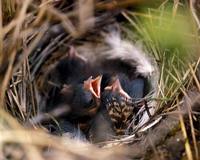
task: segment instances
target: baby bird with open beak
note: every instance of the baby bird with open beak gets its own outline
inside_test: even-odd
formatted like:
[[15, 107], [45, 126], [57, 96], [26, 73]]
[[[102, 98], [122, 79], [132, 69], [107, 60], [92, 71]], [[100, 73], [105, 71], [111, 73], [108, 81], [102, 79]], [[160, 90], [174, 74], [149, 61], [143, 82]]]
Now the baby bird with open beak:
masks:
[[[92, 126], [89, 133], [90, 139], [93, 143], [108, 141], [106, 140], [111, 140], [115, 135], [119, 135], [124, 134], [126, 129], [127, 129], [131, 119], [133, 116], [133, 111], [134, 107], [131, 105], [127, 105], [126, 100], [131, 98], [122, 88], [119, 79], [117, 79], [113, 81], [111, 85], [106, 87], [103, 92], [101, 96], [101, 105], [100, 110], [93, 120]], [[102, 86], [106, 85], [108, 79], [112, 80], [112, 78], [108, 76], [107, 78], [103, 77], [104, 84], [103, 82]]]
[[58, 118], [64, 120], [62, 119], [71, 123], [78, 128], [79, 127], [82, 131], [86, 132], [89, 128], [91, 120], [96, 114], [100, 106], [100, 88], [102, 76], [99, 76], [94, 79], [91, 77], [82, 83], [74, 85], [64, 85], [60, 93], [56, 99], [56, 103], [53, 104], [57, 107], [56, 108], [60, 106], [69, 107], [69, 112], [66, 114], [62, 114], [64, 115]]
[[126, 129], [127, 129], [130, 122], [133, 116], [133, 112], [134, 106], [131, 104], [127, 104], [126, 101], [132, 98], [123, 90], [119, 80], [118, 78], [109, 86], [107, 86], [102, 94], [102, 106], [105, 107], [108, 112], [108, 114], [112, 123], [113, 128], [117, 135], [124, 134]]
[[146, 87], [145, 83], [145, 79], [141, 78], [130, 79], [124, 74], [119, 74], [116, 76], [114, 76], [114, 78], [110, 80], [110, 84], [104, 89], [101, 99], [102, 105], [108, 112], [108, 116], [109, 116], [112, 123], [113, 128], [117, 135], [121, 135], [126, 134], [127, 129], [128, 129], [131, 122], [136, 114], [138, 110], [138, 104], [137, 104], [145, 95], [145, 87]]

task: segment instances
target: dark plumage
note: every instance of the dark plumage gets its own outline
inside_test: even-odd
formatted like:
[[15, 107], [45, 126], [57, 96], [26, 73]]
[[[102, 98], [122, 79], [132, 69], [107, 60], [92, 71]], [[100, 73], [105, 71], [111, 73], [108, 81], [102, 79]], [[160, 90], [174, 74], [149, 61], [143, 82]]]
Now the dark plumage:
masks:
[[88, 136], [88, 138], [91, 142], [95, 143], [107, 141], [112, 139], [114, 135], [115, 136], [117, 135], [113, 129], [113, 127], [112, 122], [109, 115], [108, 114], [107, 110], [104, 108], [100, 108], [100, 110], [94, 117], [92, 121]]
[[139, 100], [145, 96], [149, 91], [148, 79], [144, 77], [139, 77], [141, 76], [134, 78], [130, 78], [124, 74], [118, 74], [118, 77], [121, 85], [124, 91], [134, 100]]
[[89, 64], [86, 59], [78, 54], [76, 50], [73, 46], [71, 46], [67, 56], [58, 63], [55, 69], [54, 73], [56, 73], [58, 77], [61, 84], [75, 84], [82, 83], [82, 82], [90, 77], [92, 71]]
[[[95, 107], [99, 106], [100, 100], [100, 90], [101, 76], [100, 76], [95, 79], [92, 79], [91, 77], [82, 84], [70, 85], [64, 85], [62, 91], [61, 89], [60, 97], [61, 95], [59, 102], [65, 102], [71, 106], [73, 111], [77, 114], [84, 114], [84, 113], [80, 111], [84, 111], [86, 112]], [[87, 114], [89, 114], [88, 112]]]
[[[38, 89], [42, 96], [43, 101], [45, 96], [45, 102], [46, 102], [40, 110], [46, 113], [51, 113], [55, 110], [62, 107], [66, 108], [67, 112], [54, 117], [58, 122], [61, 126], [65, 126], [65, 121], [67, 127], [64, 128], [69, 129], [70, 124], [76, 129], [80, 128], [85, 131], [89, 128], [89, 124], [92, 117], [96, 114], [100, 104], [100, 94], [101, 76], [97, 77], [96, 79], [92, 79], [93, 71], [86, 59], [81, 56], [77, 52], [74, 47], [71, 46], [67, 54], [57, 61], [56, 54], [45, 62], [45, 68], [43, 65], [42, 72], [46, 74], [40, 74], [39, 79], [37, 79], [37, 83]], [[50, 124], [46, 126], [55, 126], [53, 121], [49, 121], [44, 123], [45, 125]], [[51, 132], [56, 132], [54, 128]], [[47, 73], [44, 72], [46, 67]]]
[[58, 119], [63, 119], [70, 122], [71, 123], [77, 127], [79, 127], [83, 130], [87, 130], [89, 128], [89, 124], [93, 116], [96, 115], [100, 105], [100, 92], [101, 76], [96, 77], [98, 78], [92, 79], [91, 77], [83, 83], [78, 84], [64, 85], [60, 93], [53, 98], [53, 102], [50, 104], [50, 108], [47, 110], [61, 106], [64, 106], [69, 107], [69, 112], [61, 117], [58, 117]]
[[36, 80], [37, 88], [41, 94], [41, 95], [45, 95], [46, 97], [50, 96], [51, 97], [53, 96], [48, 94], [50, 93], [51, 94], [53, 89], [61, 87], [64, 84], [78, 84], [89, 78], [91, 75], [90, 73], [92, 72], [90, 67], [86, 60], [81, 56], [79, 55], [73, 46], [72, 45], [66, 55], [62, 55], [61, 53], [54, 53], [54, 55], [48, 59], [46, 61], [42, 67], [40, 73], [37, 77]]

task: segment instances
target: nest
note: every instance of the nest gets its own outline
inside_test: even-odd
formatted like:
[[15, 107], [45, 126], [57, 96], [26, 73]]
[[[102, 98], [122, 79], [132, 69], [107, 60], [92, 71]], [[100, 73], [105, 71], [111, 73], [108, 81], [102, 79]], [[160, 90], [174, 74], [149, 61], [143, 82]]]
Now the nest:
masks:
[[[113, 159], [144, 158], [148, 159], [149, 152], [152, 149], [151, 142], [157, 147], [158, 144], [166, 143], [169, 148], [173, 145], [167, 141], [167, 137], [172, 134], [172, 129], [180, 140], [180, 146], [186, 137], [179, 136], [179, 119], [168, 115], [168, 108], [162, 107], [172, 104], [181, 104], [181, 110], [169, 108], [176, 112], [183, 111], [179, 116], [192, 121], [188, 115], [191, 112], [184, 112], [184, 102], [188, 103], [187, 92], [184, 96], [187, 100], [182, 99], [182, 94], [180, 94], [171, 101], [167, 101], [161, 96], [163, 91], [162, 76], [163, 72], [158, 69], [156, 62], [156, 56], [150, 60], [155, 68], [155, 74], [151, 75], [149, 80], [150, 88], [144, 98], [137, 101], [130, 99], [125, 100], [127, 104], [142, 106], [132, 118], [127, 129], [130, 132], [121, 136], [111, 137], [110, 139], [100, 143], [94, 144], [88, 141], [82, 141], [72, 138], [67, 134], [60, 136], [51, 135], [41, 123], [44, 121], [52, 121], [56, 122], [55, 118], [69, 111], [65, 108], [58, 108], [47, 112], [43, 112], [43, 108], [48, 104], [45, 98], [57, 84], [55, 83], [48, 83], [56, 74], [54, 70], [61, 60], [66, 57], [66, 53], [72, 45], [79, 52], [94, 52], [99, 49], [105, 51], [106, 46], [102, 35], [109, 33], [110, 29], [118, 30], [120, 28], [124, 39], [132, 40], [128, 35], [131, 31], [123, 24], [127, 19], [128, 10], [124, 9], [131, 5], [143, 5], [136, 1], [128, 0], [123, 2], [115, 1], [85, 1], [85, 3], [79, 1], [75, 3], [70, 1], [65, 2], [61, 0], [46, 2], [37, 1], [33, 2], [27, 0], [23, 3], [16, 1], [16, 10], [11, 11], [19, 13], [18, 17], [12, 20], [12, 15], [7, 19], [3, 28], [4, 34], [4, 45], [2, 49], [5, 54], [1, 58], [1, 65], [0, 69], [2, 85], [1, 88], [1, 104], [7, 112], [1, 111], [2, 118], [1, 133], [2, 137], [1, 142], [3, 144], [2, 151], [4, 157], [12, 159]], [[195, 75], [199, 61], [197, 63], [193, 63], [190, 67], [195, 82], [192, 84], [188, 77], [189, 73], [185, 76], [184, 83], [189, 88], [195, 84], [198, 89], [199, 83]], [[199, 91], [194, 90], [192, 93], [191, 99], [197, 95]], [[165, 149], [158, 149], [160, 156], [164, 155]], [[38, 88], [38, 83], [42, 86], [43, 96]], [[97, 44], [95, 49], [91, 47], [91, 42]], [[180, 148], [180, 156], [184, 148]], [[42, 76], [42, 81], [36, 81]], [[165, 157], [175, 156], [169, 154]], [[94, 59], [99, 56], [94, 54]], [[171, 126], [165, 125], [164, 121]], [[163, 131], [159, 138], [160, 131]], [[149, 139], [153, 139], [150, 143]]]

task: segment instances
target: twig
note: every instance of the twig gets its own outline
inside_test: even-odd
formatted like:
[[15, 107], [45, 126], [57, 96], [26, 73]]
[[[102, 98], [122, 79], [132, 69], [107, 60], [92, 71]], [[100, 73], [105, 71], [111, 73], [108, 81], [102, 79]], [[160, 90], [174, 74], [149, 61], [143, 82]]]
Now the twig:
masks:
[[101, 10], [112, 10], [114, 9], [127, 7], [131, 5], [141, 4], [142, 3], [147, 1], [145, 0], [122, 0], [124, 1], [118, 0], [114, 0], [110, 2], [105, 3], [107, 2], [97, 3], [95, 8]]

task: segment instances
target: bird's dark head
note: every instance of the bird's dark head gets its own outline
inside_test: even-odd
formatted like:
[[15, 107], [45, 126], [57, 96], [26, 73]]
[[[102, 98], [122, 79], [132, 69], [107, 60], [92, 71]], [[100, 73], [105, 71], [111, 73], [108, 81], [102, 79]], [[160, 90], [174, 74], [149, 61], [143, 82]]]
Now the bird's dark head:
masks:
[[60, 61], [57, 65], [56, 67], [56, 71], [61, 82], [61, 83], [68, 84], [74, 84], [81, 83], [90, 76], [90, 72], [91, 68], [89, 64], [85, 58], [79, 54], [73, 46], [72, 45], [67, 53], [67, 56]]
[[98, 78], [92, 79], [92, 77], [91, 77], [82, 83], [81, 84], [73, 85], [64, 85], [63, 89], [61, 91], [62, 97], [66, 100], [65, 102], [69, 104], [72, 108], [73, 113], [83, 115], [91, 115], [96, 114], [100, 104], [100, 92], [101, 76], [96, 77]]
[[125, 132], [128, 127], [133, 116], [133, 111], [134, 107], [131, 102], [129, 104], [130, 97], [122, 88], [119, 79], [116, 79], [110, 86], [106, 87], [103, 93], [102, 94], [102, 106], [105, 106], [108, 112], [108, 114], [113, 124], [113, 128], [118, 135], [125, 134]]

